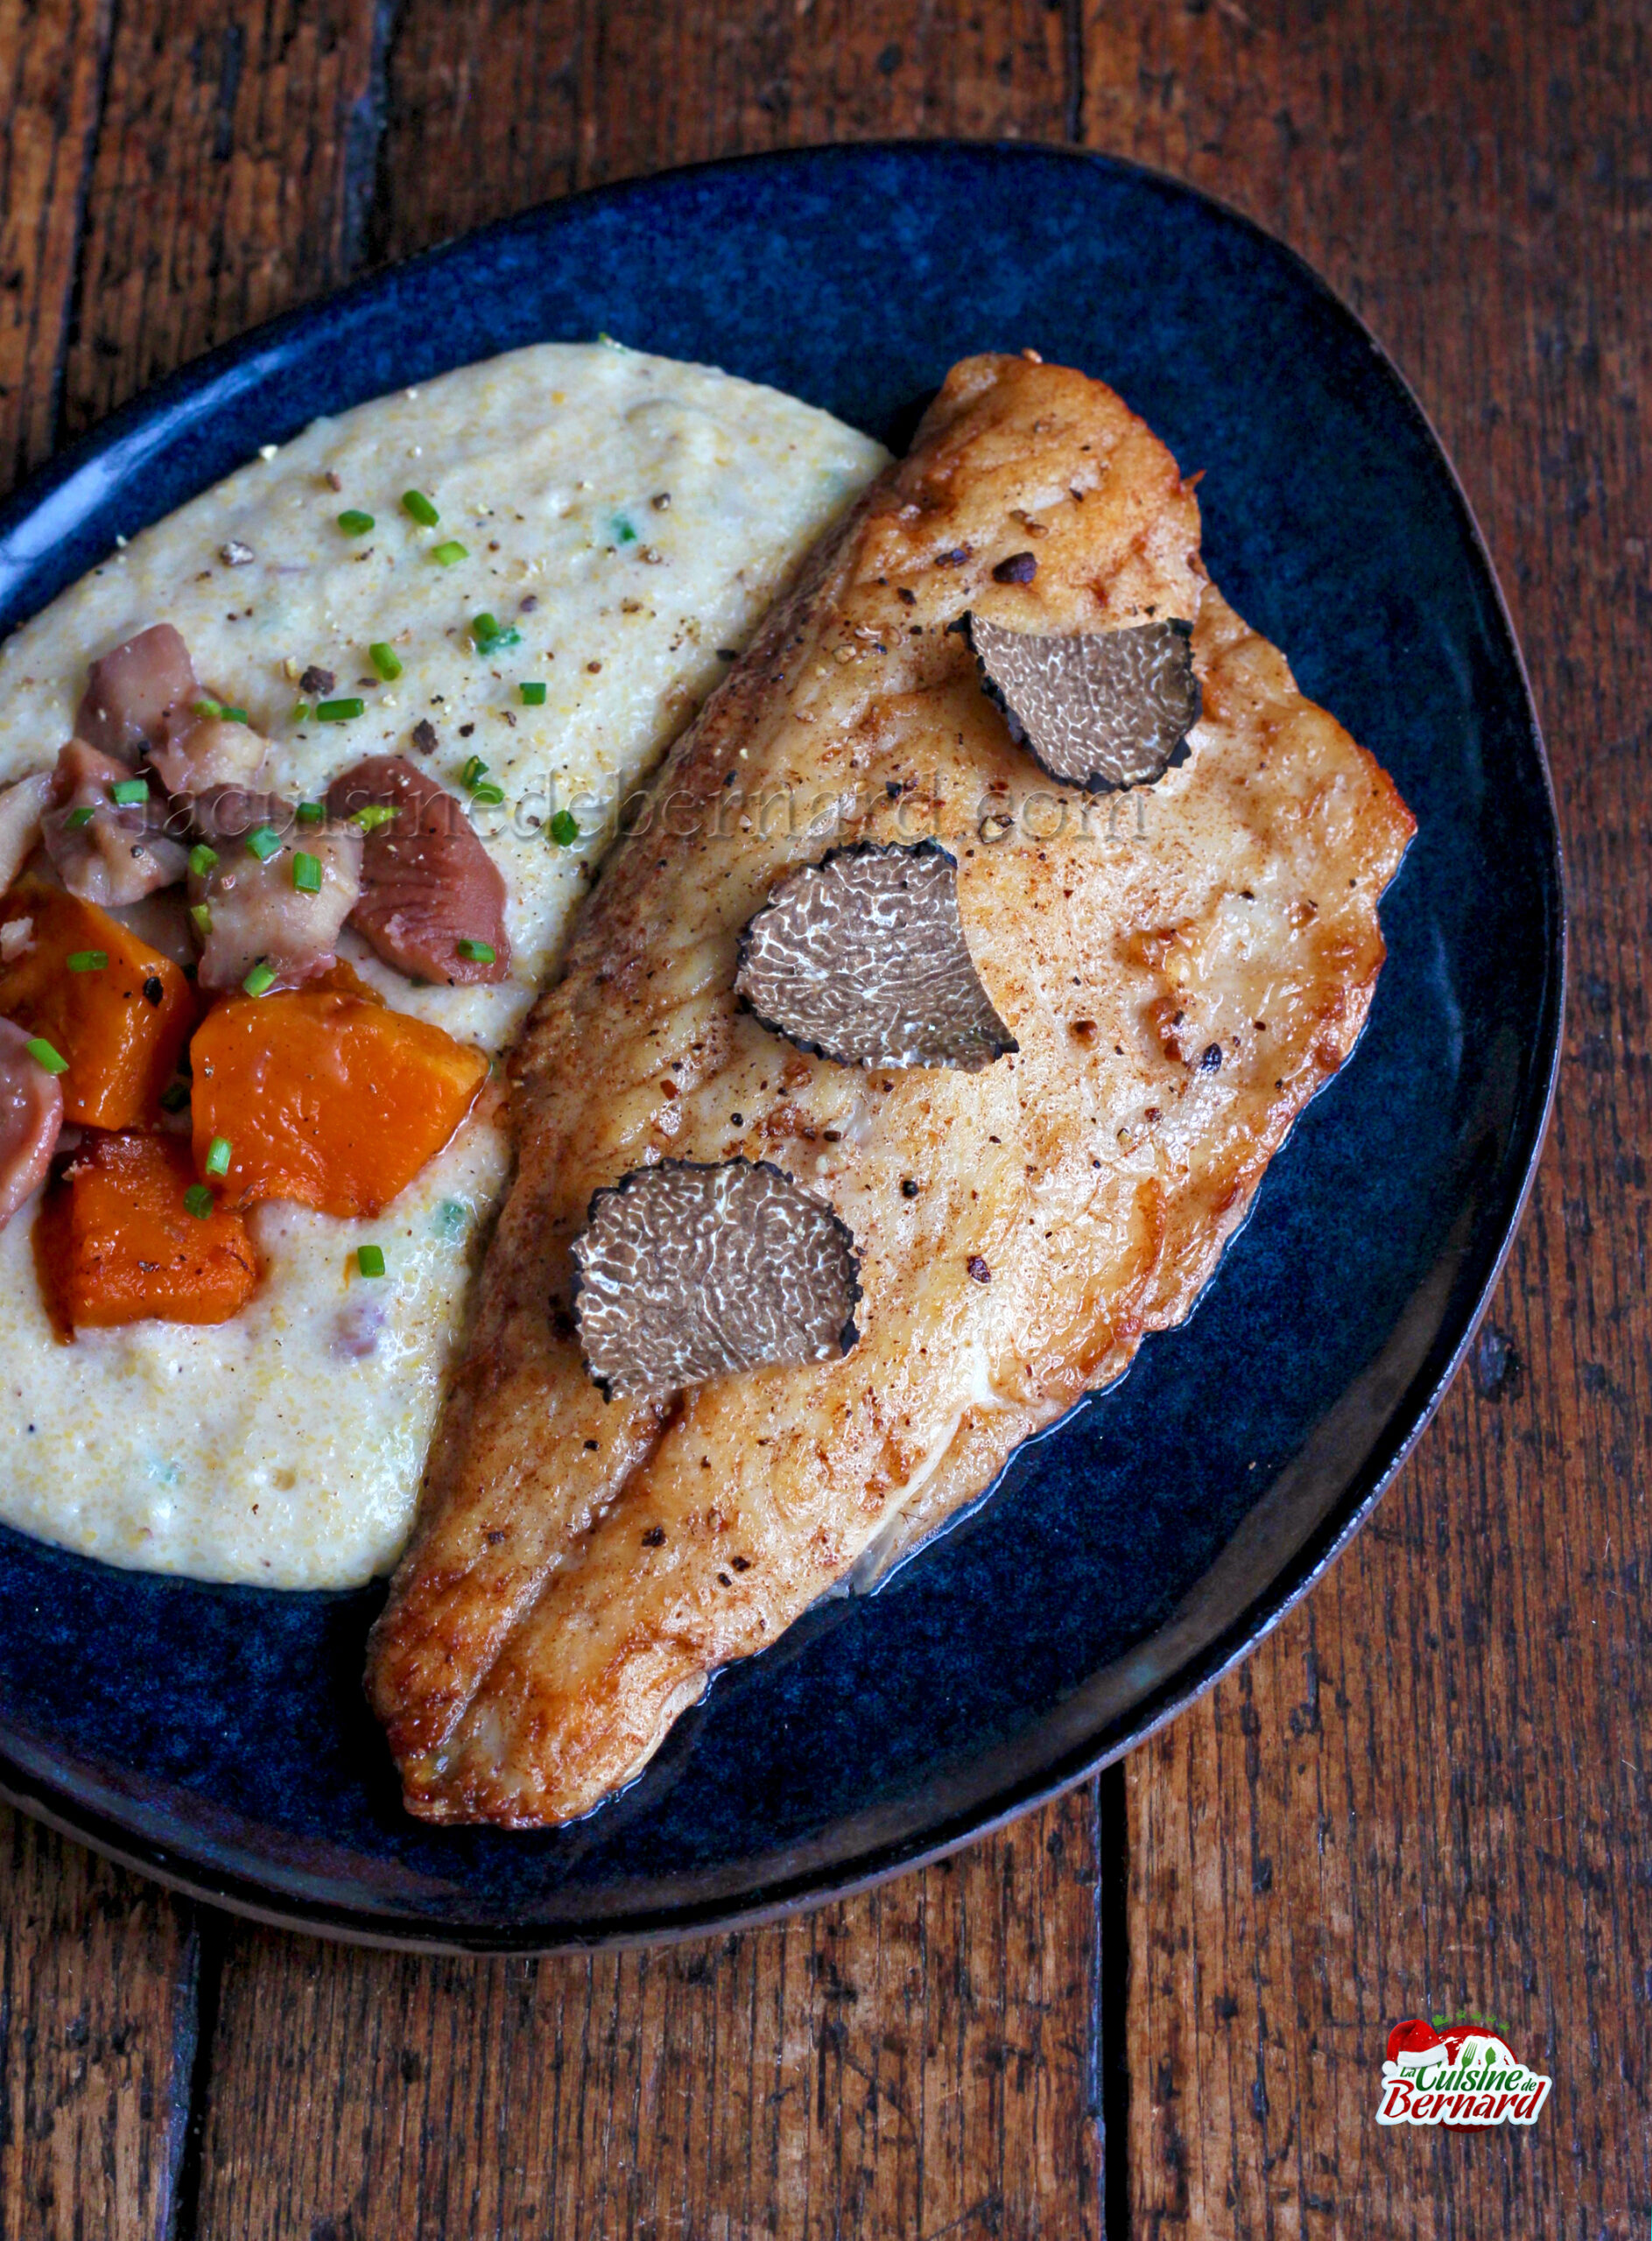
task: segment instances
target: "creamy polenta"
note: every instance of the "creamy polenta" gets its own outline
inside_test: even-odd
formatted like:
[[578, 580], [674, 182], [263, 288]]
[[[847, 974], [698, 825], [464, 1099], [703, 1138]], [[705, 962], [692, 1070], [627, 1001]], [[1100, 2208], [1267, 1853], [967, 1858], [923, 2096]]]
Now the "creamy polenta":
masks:
[[[549, 973], [621, 803], [718, 679], [797, 558], [882, 462], [880, 448], [817, 410], [714, 371], [598, 344], [531, 348], [320, 422], [125, 544], [0, 649], [0, 785], [48, 767], [70, 733], [90, 663], [150, 624], [171, 622], [186, 642], [198, 677], [271, 742], [257, 784], [304, 799], [367, 755], [408, 755], [462, 800], [504, 879], [512, 970], [498, 985], [418, 986], [346, 929], [338, 952], [393, 1006], [499, 1054]], [[0, 1231], [0, 1521], [118, 1564], [289, 1588], [355, 1584], [390, 1566], [402, 1547], [482, 1238], [508, 1173], [509, 1148], [485, 1104], [441, 1153], [376, 1219], [348, 1221], [272, 1199], [247, 1216], [261, 1266], [257, 1294], [233, 1320], [200, 1328], [153, 1320], [53, 1338], [32, 1260], [32, 1203]], [[362, 1244], [382, 1252], [385, 1275], [369, 1282], [356, 1259]]]

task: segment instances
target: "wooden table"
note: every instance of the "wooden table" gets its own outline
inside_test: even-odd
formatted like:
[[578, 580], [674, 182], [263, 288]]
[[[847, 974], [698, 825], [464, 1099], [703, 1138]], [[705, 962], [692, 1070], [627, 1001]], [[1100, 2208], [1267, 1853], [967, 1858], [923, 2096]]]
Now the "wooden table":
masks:
[[[1644, 2236], [1652, 2222], [1652, 1738], [1648, 1691], [1652, 1314], [1647, 1304], [1652, 649], [1652, 8], [1641, 0], [944, 0], [875, 10], [864, 0], [0, 0], [0, 474], [20, 472], [179, 361], [375, 262], [571, 188], [725, 151], [867, 135], [951, 133], [1077, 140], [1156, 164], [1228, 198], [1305, 253], [1371, 323], [1421, 394], [1464, 474], [1515, 608], [1550, 745], [1571, 872], [1575, 987], [1558, 1114], [1536, 1195], [1473, 1360], [1356, 1547], [1248, 1664], [1123, 1766], [952, 1862], [779, 1928], [654, 1953], [530, 1964], [402, 1959], [266, 1933], [172, 1899], [20, 1820], [0, 1816], [0, 2236], [287, 2237], [812, 2237]], [[1533, 2133], [1381, 2131], [1372, 2117], [1388, 2024], [1463, 2008], [1489, 2013], [1556, 2085]]]

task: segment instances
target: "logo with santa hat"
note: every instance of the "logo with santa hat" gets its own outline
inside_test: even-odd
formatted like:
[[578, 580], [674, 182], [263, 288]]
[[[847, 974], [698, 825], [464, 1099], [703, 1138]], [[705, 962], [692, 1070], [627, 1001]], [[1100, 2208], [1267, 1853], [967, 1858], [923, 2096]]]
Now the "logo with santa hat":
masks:
[[1498, 2028], [1480, 2019], [1441, 2019], [1432, 2024], [1418, 2018], [1396, 2024], [1389, 2034], [1377, 2117], [1379, 2124], [1444, 2125], [1449, 2128], [1475, 2128], [1504, 2123], [1533, 2125], [1550, 2091], [1552, 2080], [1532, 2070], [1515, 2058]]

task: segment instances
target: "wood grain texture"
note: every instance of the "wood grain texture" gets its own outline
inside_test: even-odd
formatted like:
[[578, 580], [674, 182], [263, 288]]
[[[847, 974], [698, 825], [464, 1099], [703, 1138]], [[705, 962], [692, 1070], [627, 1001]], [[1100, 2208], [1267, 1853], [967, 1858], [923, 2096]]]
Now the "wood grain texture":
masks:
[[[1648, 1617], [1645, 995], [1648, 920], [1647, 711], [1648, 295], [1652, 277], [1648, 17], [1633, 0], [1431, 7], [1217, 0], [1217, 4], [1094, 10], [1085, 51], [1088, 137], [1222, 193], [1302, 249], [1372, 322], [1421, 394], [1463, 472], [1512, 600], [1550, 741], [1570, 860], [1575, 980], [1559, 1111], [1536, 1201], [1490, 1313], [1480, 1378], [1466, 1373], [1376, 1520], [1326, 1583], [1241, 1671], [1128, 1764], [1131, 2097], [1128, 2196], [1142, 2235], [1645, 2235], [1652, 2212], [1648, 2122]], [[1553, 2100], [1531, 2136], [1381, 2132], [1371, 2116], [1389, 2024], [1466, 2009], [1496, 2016], [1518, 2052], [1555, 2075]], [[1520, 1367], [1499, 1378], [1506, 1338]]]
[[0, 1806], [0, 2237], [12, 2241], [80, 2241], [80, 2237], [162, 2237], [167, 2230], [184, 2140], [195, 2043], [196, 1943], [193, 1909]]
[[554, 194], [692, 161], [812, 142], [917, 134], [1059, 138], [1065, 130], [1072, 83], [1064, 8], [1044, 0], [933, 0], [895, 11], [860, 0], [735, 0], [735, 4], [682, 6], [680, 1], [493, 0], [460, 11], [440, 0], [403, 0], [387, 54], [388, 123], [380, 156], [372, 236], [376, 253], [401, 255]]
[[1057, 139], [1065, 131], [1071, 94], [1064, 9], [1038, 0], [925, 0], [904, 8], [875, 7], [865, 0], [738, 0], [735, 6], [685, 7], [663, 0], [605, 11], [598, 0], [591, 13], [603, 39], [580, 110], [580, 182], [588, 185], [705, 158], [824, 141], [935, 135]]
[[75, 434], [132, 393], [191, 356], [345, 277], [357, 242], [376, 138], [374, 0], [258, 0], [243, 10], [219, 0], [123, 0], [116, 19], [107, 91], [88, 192], [77, 318], [65, 362], [65, 432]]
[[63, 345], [70, 315], [83, 187], [109, 39], [111, 0], [0, 0], [0, 488], [5, 488], [48, 454], [53, 442]]
[[1087, 2041], [1095, 1875], [1093, 1797], [1086, 1790], [951, 1862], [781, 1928], [649, 1952], [538, 1962], [425, 1961], [328, 1949], [257, 1930], [233, 1934], [213, 2052], [199, 2229], [217, 2241], [435, 2241], [532, 2230], [559, 2241], [685, 2241], [761, 2235], [812, 2241], [1003, 2235], [1086, 2241], [1100, 2230]]
[[369, 233], [374, 259], [407, 255], [487, 221], [572, 191], [576, 186], [582, 43], [579, 12], [572, 0], [482, 0], [460, 9], [436, 0], [403, 0], [385, 54], [386, 126], [378, 149]]

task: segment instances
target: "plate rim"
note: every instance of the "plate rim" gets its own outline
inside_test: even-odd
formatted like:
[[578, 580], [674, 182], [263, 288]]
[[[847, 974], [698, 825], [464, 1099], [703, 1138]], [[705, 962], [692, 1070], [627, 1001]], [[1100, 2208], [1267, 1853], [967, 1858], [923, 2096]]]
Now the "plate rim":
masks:
[[667, 1944], [771, 1923], [942, 1860], [1100, 1774], [1169, 1724], [1256, 1648], [1344, 1554], [1433, 1419], [1475, 1339], [1529, 1205], [1554, 1117], [1570, 977], [1570, 920], [1565, 858], [1552, 772], [1523, 650], [1484, 533], [1457, 467], [1431, 418], [1379, 337], [1304, 256], [1232, 202], [1155, 165], [1064, 143], [951, 137], [810, 144], [666, 167], [553, 198], [386, 263], [238, 334], [146, 386], [35, 470], [0, 506], [0, 544], [86, 467], [148, 424], [294, 335], [324, 313], [338, 313], [463, 252], [543, 228], [552, 214], [615, 202], [671, 182], [817, 163], [1036, 157], [1143, 183], [1166, 196], [1198, 204], [1287, 263], [1311, 293], [1352, 328], [1441, 469], [1472, 558], [1490, 592], [1535, 751], [1545, 826], [1543, 885], [1556, 906], [1533, 1056], [1543, 1060], [1541, 1095], [1524, 1099], [1525, 1160], [1497, 1248], [1443, 1367], [1420, 1401], [1402, 1393], [1360, 1470], [1264, 1591], [1252, 1598], [1203, 1650], [1125, 1714], [1119, 1733], [1092, 1733], [1044, 1767], [945, 1817], [937, 1829], [872, 1847], [847, 1865], [782, 1876], [733, 1902], [714, 1899], [594, 1919], [587, 1927], [534, 1920], [460, 1926], [291, 1897], [253, 1879], [194, 1861], [26, 1769], [5, 1746], [15, 1731], [0, 1711], [0, 1801], [181, 1896], [264, 1926], [381, 1949], [463, 1956], [504, 1953], [522, 1957]]

